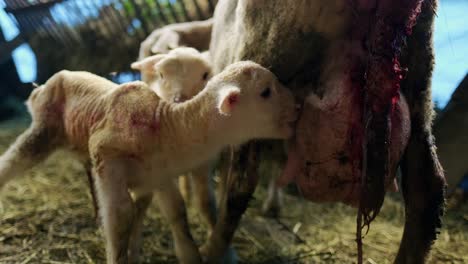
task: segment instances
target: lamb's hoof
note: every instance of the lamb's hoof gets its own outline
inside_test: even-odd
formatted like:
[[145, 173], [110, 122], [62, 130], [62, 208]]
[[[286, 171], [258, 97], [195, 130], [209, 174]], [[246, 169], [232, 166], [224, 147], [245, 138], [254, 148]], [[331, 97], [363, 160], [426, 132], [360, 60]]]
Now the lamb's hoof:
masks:
[[226, 253], [223, 257], [222, 262], [224, 264], [237, 264], [238, 262], [238, 257], [236, 252], [233, 247], [229, 247]]
[[208, 249], [207, 245], [206, 244], [199, 248], [200, 253], [202, 257], [203, 263], [210, 264], [220, 264], [218, 263], [227, 264], [237, 264], [238, 262], [238, 257], [236, 251], [231, 247], [229, 247], [226, 251], [226, 253], [222, 256], [221, 257], [213, 255]]
[[137, 244], [141, 246], [139, 246], [128, 250], [128, 263], [131, 264], [136, 264], [141, 263], [143, 262], [143, 258], [141, 244], [139, 243]]
[[130, 264], [134, 264], [141, 263], [142, 261], [142, 257], [141, 257], [138, 255], [134, 256], [136, 255], [129, 255], [128, 259], [129, 257], [129, 259], [128, 263]]

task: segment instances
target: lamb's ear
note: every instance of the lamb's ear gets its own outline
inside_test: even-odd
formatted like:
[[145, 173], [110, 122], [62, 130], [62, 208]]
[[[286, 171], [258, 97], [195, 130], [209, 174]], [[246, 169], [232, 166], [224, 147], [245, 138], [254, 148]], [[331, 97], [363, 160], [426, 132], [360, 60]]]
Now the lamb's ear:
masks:
[[131, 64], [131, 68], [135, 70], [146, 71], [151, 71], [156, 64], [162, 60], [168, 55], [166, 54], [157, 54], [159, 55], [154, 55], [146, 58], [142, 60], [135, 62]]
[[168, 56], [163, 59], [159, 61], [153, 67], [153, 69], [158, 70], [156, 69], [161, 69], [170, 67], [170, 65], [173, 65], [175, 60], [171, 57]]
[[240, 89], [236, 87], [230, 87], [228, 88], [222, 89], [219, 93], [219, 95], [218, 108], [221, 114], [230, 116], [234, 108], [238, 106], [240, 94]]

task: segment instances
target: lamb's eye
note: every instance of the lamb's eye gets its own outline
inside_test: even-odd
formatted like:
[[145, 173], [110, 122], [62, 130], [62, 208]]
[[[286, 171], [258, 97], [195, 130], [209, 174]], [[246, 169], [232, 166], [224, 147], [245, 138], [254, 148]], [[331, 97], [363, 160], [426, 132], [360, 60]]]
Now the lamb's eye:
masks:
[[160, 71], [159, 75], [162, 80], [164, 78], [162, 73]]
[[205, 72], [202, 77], [203, 80], [207, 80], [208, 76], [208, 72]]
[[271, 95], [271, 89], [268, 87], [266, 88], [261, 92], [260, 96], [265, 99], [268, 99]]

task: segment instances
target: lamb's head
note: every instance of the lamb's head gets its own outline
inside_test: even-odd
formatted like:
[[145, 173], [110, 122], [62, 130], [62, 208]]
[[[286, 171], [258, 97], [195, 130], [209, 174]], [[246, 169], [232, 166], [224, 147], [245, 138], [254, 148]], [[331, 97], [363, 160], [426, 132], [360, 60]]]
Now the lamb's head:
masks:
[[166, 54], [162, 54], [154, 55], [132, 64], [131, 67], [141, 71], [142, 75], [142, 80], [148, 84], [163, 100], [170, 102], [181, 102], [190, 99], [202, 90], [212, 75], [211, 65], [207, 58], [207, 56], [192, 48], [181, 47], [172, 50]]
[[263, 138], [280, 139], [284, 139], [292, 136], [293, 130], [293, 123], [297, 117], [297, 113], [292, 93], [286, 87], [281, 84], [273, 73], [258, 64], [248, 61], [234, 63], [211, 79], [207, 87], [218, 86], [218, 108], [221, 114], [226, 118], [229, 130], [240, 140], [259, 139]]

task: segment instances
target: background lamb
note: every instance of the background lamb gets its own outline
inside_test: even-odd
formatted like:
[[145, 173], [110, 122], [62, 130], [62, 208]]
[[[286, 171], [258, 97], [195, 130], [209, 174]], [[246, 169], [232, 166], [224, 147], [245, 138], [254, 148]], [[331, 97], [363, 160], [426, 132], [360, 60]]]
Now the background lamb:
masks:
[[156, 92], [160, 98], [168, 102], [182, 102], [191, 98], [200, 92], [205, 86], [207, 82], [212, 76], [211, 64], [207, 58], [207, 56], [193, 48], [181, 47], [172, 50], [168, 53], [155, 55], [141, 59], [131, 65], [132, 69], [141, 71], [142, 80], [148, 84], [152, 90]]
[[[186, 24], [191, 26], [191, 22], [168, 26], [162, 29], [157, 29], [141, 44], [139, 61], [132, 64], [132, 68], [140, 71], [143, 81], [149, 84], [151, 88], [164, 100], [177, 102], [189, 99], [197, 94], [204, 87], [204, 83], [197, 82], [200, 78], [205, 79], [205, 75], [212, 76], [211, 58], [208, 50], [200, 53], [196, 49], [180, 46], [190, 44], [183, 36], [187, 36], [191, 40], [204, 36], [206, 30], [211, 30], [208, 21], [192, 22], [202, 27], [194, 31], [184, 30]], [[268, 195], [263, 204], [262, 210], [265, 215], [275, 217], [279, 216], [281, 210], [282, 200], [281, 189], [275, 184], [281, 170], [276, 164], [270, 162], [268, 167], [270, 167], [268, 189]], [[215, 222], [215, 217], [213, 213], [207, 214], [207, 208], [214, 213], [215, 207], [211, 204], [214, 199], [211, 189], [196, 182], [194, 188], [197, 194], [199, 207], [210, 229], [210, 234]], [[281, 156], [285, 160], [282, 149], [282, 143], [274, 143], [270, 146], [275, 150], [271, 152], [265, 152], [269, 159]], [[189, 201], [188, 196], [190, 192], [190, 184], [187, 177], [181, 177], [179, 183], [185, 201]], [[225, 185], [226, 174], [229, 164], [225, 161], [221, 161], [219, 170], [221, 186]], [[205, 174], [205, 171], [210, 170], [212, 166], [206, 165], [196, 172]], [[155, 43], [151, 42], [156, 40], [162, 35], [164, 37]], [[206, 183], [202, 178], [191, 178]], [[204, 45], [199, 47], [207, 49]], [[222, 193], [222, 188], [217, 189]], [[150, 56], [154, 52], [158, 54]]]
[[[148, 57], [131, 64], [132, 68], [141, 72], [142, 80], [148, 84], [150, 88], [156, 92], [161, 99], [167, 102], [183, 102], [193, 97], [201, 91], [212, 76], [211, 66], [206, 53], [201, 53], [195, 49], [184, 47], [179, 47], [169, 51], [167, 54], [159, 54]], [[193, 170], [193, 171], [179, 177], [179, 188], [186, 203], [190, 202], [192, 190], [195, 196], [195, 204], [204, 220], [208, 226], [208, 233], [211, 233], [216, 221], [216, 204], [211, 182], [210, 175], [213, 166], [213, 162], [209, 162]]]

